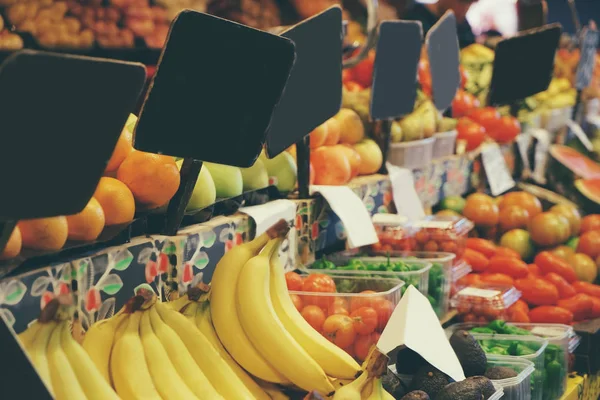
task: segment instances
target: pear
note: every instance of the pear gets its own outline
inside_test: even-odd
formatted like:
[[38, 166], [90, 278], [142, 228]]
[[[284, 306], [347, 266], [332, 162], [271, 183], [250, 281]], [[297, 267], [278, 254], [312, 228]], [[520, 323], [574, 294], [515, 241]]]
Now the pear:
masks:
[[271, 159], [263, 158], [263, 162], [267, 170], [269, 177], [273, 178], [275, 185], [280, 192], [289, 192], [295, 189], [297, 178], [297, 165], [292, 155], [285, 151]]
[[412, 141], [419, 140], [423, 138], [423, 122], [420, 115], [416, 112], [414, 112], [401, 119], [398, 123], [403, 133], [403, 141]]
[[207, 168], [212, 176], [216, 190], [216, 196], [219, 198], [227, 198], [241, 195], [243, 191], [243, 183], [242, 174], [239, 168], [231, 166], [216, 164], [205, 162], [202, 169]]
[[391, 141], [394, 143], [402, 142], [403, 138], [403, 131], [401, 126], [399, 122], [395, 121], [393, 121], [391, 125], [391, 132], [390, 130]]
[[267, 187], [269, 184], [269, 178], [267, 170], [261, 158], [258, 158], [252, 166], [248, 168], [240, 168], [242, 174], [243, 182], [243, 191], [261, 189]]
[[[216, 190], [214, 182], [209, 170], [203, 166], [197, 179], [190, 199], [186, 208], [186, 211], [203, 209], [215, 203], [216, 197]], [[176, 162], [179, 169], [181, 169], [183, 159]]]
[[437, 119], [439, 114], [433, 103], [430, 101], [426, 101], [416, 110], [417, 114], [420, 114], [420, 118], [422, 119], [423, 129], [423, 137], [428, 138], [432, 136], [436, 132], [436, 128], [438, 124]]
[[451, 118], [443, 117], [440, 123], [438, 128], [438, 132], [447, 132], [452, 131], [456, 129], [457, 123], [457, 119]]

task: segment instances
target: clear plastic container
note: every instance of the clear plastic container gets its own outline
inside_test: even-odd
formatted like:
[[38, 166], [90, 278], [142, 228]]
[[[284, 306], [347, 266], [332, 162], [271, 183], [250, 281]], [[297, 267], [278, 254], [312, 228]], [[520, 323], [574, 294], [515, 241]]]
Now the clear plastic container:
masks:
[[496, 380], [492, 380], [495, 386], [499, 386], [503, 388], [504, 394], [503, 399], [508, 400], [527, 400], [531, 399], [531, 376], [536, 368], [531, 361], [522, 358], [514, 357], [499, 357], [487, 356], [488, 363], [487, 364], [488, 368], [493, 367], [506, 367], [514, 370], [517, 376], [513, 378], [502, 379]]
[[493, 284], [475, 284], [469, 286], [460, 288], [458, 292], [451, 298], [451, 306], [457, 309], [460, 319], [466, 322], [487, 322], [499, 319], [506, 319], [506, 310], [521, 297], [521, 293], [513, 287], [509, 286]]
[[455, 261], [455, 265], [452, 268], [451, 278], [450, 297], [453, 297], [460, 289], [460, 285], [457, 284], [459, 280], [467, 275], [472, 272], [472, 268], [469, 264], [462, 260], [457, 263]]
[[450, 156], [454, 154], [457, 135], [456, 129], [451, 131], [437, 133], [433, 136], [435, 140], [433, 147], [433, 160], [446, 157]]
[[417, 169], [427, 166], [432, 163], [433, 155], [433, 149], [435, 141], [434, 137], [413, 141], [397, 143], [391, 143], [387, 160], [393, 165], [410, 169]]
[[414, 237], [414, 229], [407, 226], [407, 218], [396, 214], [375, 214], [373, 217], [373, 223], [379, 239], [379, 243], [372, 245], [373, 251], [383, 252], [390, 251], [407, 251], [415, 248]]
[[466, 245], [466, 240], [469, 232], [474, 226], [472, 222], [465, 218], [448, 216], [434, 216], [427, 217], [421, 221], [417, 221], [410, 225], [416, 230], [414, 235], [416, 247], [412, 250], [417, 251], [426, 251], [435, 252], [439, 251], [452, 253], [456, 255], [457, 260], [462, 258]]

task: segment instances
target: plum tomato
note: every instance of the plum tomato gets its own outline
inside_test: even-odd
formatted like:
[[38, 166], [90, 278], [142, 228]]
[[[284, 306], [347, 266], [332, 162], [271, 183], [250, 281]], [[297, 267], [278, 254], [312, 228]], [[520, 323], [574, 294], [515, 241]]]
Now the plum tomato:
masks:
[[484, 272], [488, 268], [489, 262], [488, 258], [486, 256], [479, 252], [470, 248], [466, 248], [463, 254], [463, 260], [468, 264], [469, 264], [474, 272]]
[[356, 337], [356, 333], [354, 327], [354, 321], [349, 316], [341, 315], [330, 315], [325, 321], [323, 325], [323, 334], [327, 339], [339, 347], [344, 349], [347, 348], [353, 344]]
[[299, 295], [295, 294], [290, 294], [290, 296], [295, 307], [298, 311], [301, 311], [303, 309], [304, 305], [302, 298]]
[[566, 309], [560, 307], [552, 306], [541, 306], [531, 310], [529, 313], [529, 317], [532, 323], [557, 323], [561, 324], [570, 325], [573, 321], [574, 316], [572, 312]]
[[498, 284], [512, 286], [514, 283], [514, 279], [510, 276], [506, 274], [500, 273], [485, 273], [481, 275], [481, 277], [482, 281], [486, 283]]
[[358, 335], [354, 343], [354, 355], [358, 360], [363, 361], [366, 359], [372, 346], [377, 343], [381, 335], [376, 332], [366, 335]]
[[495, 256], [490, 259], [486, 272], [493, 273], [502, 273], [510, 276], [516, 279], [523, 278], [527, 277], [529, 272], [528, 268], [526, 263], [519, 259], [514, 257]]
[[581, 321], [589, 318], [593, 311], [594, 303], [591, 296], [583, 293], [579, 293], [572, 297], [567, 299], [563, 299], [559, 300], [557, 305], [562, 308], [569, 310], [573, 313], [574, 321]]
[[362, 335], [366, 335], [374, 332], [378, 325], [378, 315], [376, 311], [371, 307], [362, 307], [352, 312], [350, 316], [354, 322], [354, 328], [357, 334]]
[[539, 278], [535, 279], [526, 278], [524, 279], [517, 279], [515, 282], [515, 286], [522, 294], [522, 299], [532, 305], [540, 306], [545, 305], [556, 305], [559, 299], [559, 293], [557, 288], [551, 283], [545, 280]]
[[376, 328], [378, 332], [382, 332], [386, 326], [394, 310], [394, 306], [392, 302], [383, 298], [381, 301], [376, 302], [373, 306], [377, 314], [378, 321], [377, 328]]
[[313, 305], [308, 305], [302, 309], [301, 314], [304, 318], [316, 331], [321, 332], [326, 318], [324, 311], [320, 307]]
[[466, 241], [466, 247], [470, 249], [474, 250], [484, 255], [485, 257], [490, 258], [496, 254], [497, 250], [497, 246], [491, 241], [486, 239], [478, 238], [468, 238]]
[[302, 291], [303, 289], [303, 278], [298, 274], [294, 272], [290, 271], [285, 274], [287, 286], [288, 290], [295, 291]]
[[561, 276], [553, 272], [547, 274], [541, 279], [543, 279], [551, 283], [557, 288], [559, 295], [560, 299], [564, 299], [573, 297], [577, 294], [576, 290]]
[[547, 251], [542, 251], [536, 255], [534, 262], [544, 274], [549, 274], [547, 273], [553, 272], [563, 277], [567, 282], [572, 283], [578, 280], [577, 276], [574, 270], [567, 262], [563, 260], [559, 257]]

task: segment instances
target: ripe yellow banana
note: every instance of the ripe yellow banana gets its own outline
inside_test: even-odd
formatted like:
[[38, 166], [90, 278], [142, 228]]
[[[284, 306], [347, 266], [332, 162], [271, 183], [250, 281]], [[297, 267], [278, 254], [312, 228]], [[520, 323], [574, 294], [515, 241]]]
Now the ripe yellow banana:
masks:
[[64, 351], [61, 345], [61, 338], [66, 334], [70, 335], [70, 329], [68, 320], [60, 323], [52, 333], [48, 347], [48, 363], [55, 399], [60, 400], [85, 400], [86, 396]]
[[118, 314], [108, 319], [98, 321], [89, 328], [86, 333], [82, 344], [83, 348], [87, 353], [98, 370], [107, 382], [111, 385], [110, 366], [110, 357], [112, 348], [115, 341], [115, 335], [118, 328], [122, 322], [126, 320], [126, 314]]
[[196, 362], [217, 391], [224, 398], [228, 400], [239, 400], [254, 399], [254, 397], [236, 376], [230, 368], [196, 326], [183, 315], [171, 309], [162, 303], [157, 302], [155, 307], [162, 320], [175, 331], [181, 339]]
[[253, 375], [265, 381], [276, 383], [287, 383], [288, 381], [282, 374], [265, 360], [253, 345], [242, 328], [236, 308], [236, 289], [240, 272], [248, 260], [257, 255], [270, 239], [269, 233], [264, 233], [250, 242], [237, 246], [225, 253], [217, 265], [211, 281], [211, 299], [210, 303], [214, 326], [220, 340], [229, 353], [242, 367]]
[[158, 338], [166, 351], [177, 372], [181, 377], [185, 383], [200, 400], [223, 400], [222, 396], [220, 395], [206, 377], [187, 349], [185, 345], [178, 335], [161, 319], [155, 307], [152, 307], [148, 312], [150, 317], [152, 328]]
[[52, 332], [57, 329], [57, 324], [54, 320], [46, 323], [38, 323], [42, 325], [34, 340], [31, 344], [28, 354], [31, 361], [43, 382], [45, 383], [50, 393], [53, 393], [52, 381], [50, 375], [50, 370], [47, 352]]
[[178, 374], [165, 349], [158, 338], [155, 334], [151, 326], [150, 315], [148, 311], [143, 311], [140, 324], [140, 334], [143, 347], [151, 377], [159, 393], [164, 400], [191, 400], [198, 399], [188, 387], [182, 378]]
[[354, 379], [360, 370], [360, 365], [346, 352], [332, 343], [313, 328], [302, 316], [293, 303], [288, 291], [283, 267], [280, 262], [279, 255], [276, 251], [270, 259], [270, 296], [276, 313], [285, 328], [304, 349], [323, 369], [328, 376], [345, 379]]
[[289, 400], [288, 396], [284, 394], [280, 388], [274, 384], [268, 383], [269, 382], [264, 382], [261, 386], [262, 389], [267, 393], [271, 400]]
[[211, 317], [210, 306], [208, 302], [202, 304], [198, 304], [195, 317], [195, 323], [198, 328], [204, 335], [214, 348], [224, 360], [246, 387], [254, 396], [258, 400], [271, 400], [271, 398], [254, 380], [230, 355], [223, 346], [215, 332]]
[[144, 348], [139, 333], [140, 323], [142, 312], [138, 311], [129, 315], [123, 325], [118, 329], [110, 360], [111, 370], [111, 374], [117, 394], [124, 400], [132, 400], [137, 399], [142, 400], [161, 400], [161, 397], [156, 388], [153, 381], [145, 359]]
[[190, 301], [187, 295], [183, 295], [183, 296], [165, 303], [166, 304], [174, 310], [176, 311], [180, 311], [184, 306], [190, 303]]
[[41, 322], [35, 321], [27, 327], [26, 330], [19, 334], [17, 336], [21, 344], [24, 349], [29, 349], [34, 341], [37, 334], [40, 330], [42, 326]]
[[371, 380], [371, 388], [370, 393], [368, 397], [363, 397], [367, 400], [384, 400], [383, 396], [383, 392], [385, 392], [383, 388], [381, 379], [380, 378], [376, 378]]
[[390, 394], [390, 393], [385, 390], [383, 390], [383, 397], [382, 395], [383, 400], [395, 400], [394, 396]]
[[269, 363], [274, 366], [288, 379], [297, 386], [308, 391], [315, 390], [327, 395], [334, 392], [334, 388], [323, 370], [298, 343], [285, 328], [277, 316], [271, 300], [269, 284], [269, 264], [272, 253], [278, 251], [281, 239], [277, 238], [270, 241], [260, 254], [250, 259], [244, 266], [239, 276], [239, 284], [237, 288], [237, 307], [241, 325], [252, 343]]
[[361, 393], [364, 387], [368, 382], [368, 375], [366, 371], [364, 371], [359, 377], [349, 384], [344, 386], [336, 391], [333, 397], [333, 400], [361, 400]]

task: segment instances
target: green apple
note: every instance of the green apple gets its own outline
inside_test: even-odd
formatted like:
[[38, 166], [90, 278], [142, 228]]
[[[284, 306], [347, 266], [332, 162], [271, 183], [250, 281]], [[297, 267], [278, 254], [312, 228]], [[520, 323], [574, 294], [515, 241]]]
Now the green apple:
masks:
[[263, 162], [270, 178], [274, 178], [274, 184], [280, 192], [289, 192], [294, 190], [297, 179], [297, 166], [295, 160], [292, 155], [285, 151], [271, 159], [264, 158]]
[[213, 179], [215, 185], [217, 198], [227, 198], [241, 195], [243, 191], [243, 183], [242, 174], [239, 168], [235, 167], [205, 162], [202, 168], [206, 167], [209, 171]]
[[[216, 191], [213, 179], [208, 168], [203, 167], [201, 170], [196, 182], [190, 199], [186, 208], [186, 211], [199, 210], [207, 207], [215, 203], [216, 197]], [[183, 158], [177, 162], [178, 169], [181, 169]]]
[[262, 160], [259, 157], [251, 167], [247, 168], [240, 168], [242, 174], [243, 182], [243, 191], [261, 189], [269, 186], [269, 176], [266, 168]]

